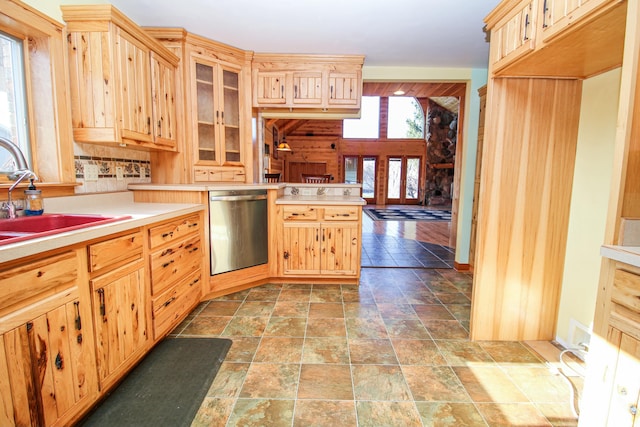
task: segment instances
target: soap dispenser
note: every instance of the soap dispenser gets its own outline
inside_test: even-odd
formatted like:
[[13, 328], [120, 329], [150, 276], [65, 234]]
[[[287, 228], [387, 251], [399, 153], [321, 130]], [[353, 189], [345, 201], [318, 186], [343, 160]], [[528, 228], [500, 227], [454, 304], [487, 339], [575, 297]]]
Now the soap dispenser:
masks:
[[42, 215], [44, 211], [44, 204], [41, 193], [41, 190], [37, 190], [34, 184], [34, 179], [32, 178], [28, 187], [24, 192], [25, 196], [25, 215], [29, 216], [33, 216]]

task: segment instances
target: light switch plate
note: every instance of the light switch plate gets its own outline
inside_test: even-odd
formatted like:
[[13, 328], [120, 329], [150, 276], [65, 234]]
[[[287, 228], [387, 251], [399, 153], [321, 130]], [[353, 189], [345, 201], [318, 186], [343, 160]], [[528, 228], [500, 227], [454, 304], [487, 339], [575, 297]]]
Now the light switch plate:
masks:
[[119, 180], [123, 180], [124, 178], [124, 170], [122, 166], [117, 166], [116, 169], [116, 179]]
[[87, 181], [98, 181], [99, 169], [98, 165], [92, 164], [85, 164], [84, 167], [84, 180]]

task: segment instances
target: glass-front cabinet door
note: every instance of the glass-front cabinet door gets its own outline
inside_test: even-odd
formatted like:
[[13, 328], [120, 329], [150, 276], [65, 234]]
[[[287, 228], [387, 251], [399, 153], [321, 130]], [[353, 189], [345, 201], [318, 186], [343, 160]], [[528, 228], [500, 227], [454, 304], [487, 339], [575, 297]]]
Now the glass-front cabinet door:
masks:
[[216, 63], [195, 59], [194, 64], [195, 80], [195, 106], [197, 110], [197, 129], [194, 129], [194, 135], [197, 139], [197, 164], [214, 165], [241, 164], [242, 160], [240, 137], [240, 104], [239, 89], [240, 71], [225, 67]]
[[216, 113], [219, 117], [220, 112], [216, 108], [214, 101], [215, 90], [214, 87], [214, 67], [206, 64], [195, 62], [195, 68], [196, 78], [197, 118], [198, 160], [215, 162], [218, 160], [216, 150]]
[[239, 97], [239, 72], [227, 69], [222, 69], [223, 80], [224, 100], [222, 122], [222, 126], [224, 129], [224, 162], [241, 162], [240, 143], [240, 120]]

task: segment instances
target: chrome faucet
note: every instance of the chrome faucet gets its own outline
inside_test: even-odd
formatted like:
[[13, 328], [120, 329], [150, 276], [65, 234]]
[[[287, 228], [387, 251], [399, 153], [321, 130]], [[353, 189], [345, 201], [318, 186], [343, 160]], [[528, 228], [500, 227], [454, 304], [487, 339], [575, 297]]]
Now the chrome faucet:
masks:
[[38, 180], [37, 175], [29, 169], [27, 162], [19, 147], [9, 140], [3, 137], [0, 137], [0, 146], [6, 149], [13, 157], [16, 163], [17, 169], [8, 173], [4, 171], [10, 179], [16, 181], [8, 188], [8, 201], [2, 204], [1, 210], [7, 212], [7, 217], [13, 220], [16, 216], [16, 207], [12, 199], [12, 192], [18, 184], [28, 177]]

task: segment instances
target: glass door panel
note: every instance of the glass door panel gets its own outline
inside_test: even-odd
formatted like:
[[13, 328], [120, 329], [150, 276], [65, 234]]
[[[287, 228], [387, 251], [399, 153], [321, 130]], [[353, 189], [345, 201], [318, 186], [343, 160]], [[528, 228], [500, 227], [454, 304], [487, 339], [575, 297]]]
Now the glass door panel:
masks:
[[417, 204], [418, 200], [421, 176], [420, 171], [421, 157], [414, 157], [399, 156], [395, 157], [390, 157], [388, 161], [387, 204]]
[[376, 171], [377, 157], [363, 157], [362, 160], [362, 197], [366, 199], [368, 203], [375, 203], [376, 185]]
[[402, 158], [389, 158], [388, 165], [388, 172], [387, 195], [387, 203], [400, 203], [400, 199], [402, 182]]
[[420, 158], [406, 158], [406, 168], [405, 191], [405, 203], [409, 202], [413, 202], [417, 201], [418, 197], [419, 189], [420, 167]]
[[362, 183], [362, 197], [366, 200], [368, 204], [376, 204], [376, 177], [377, 157], [373, 156], [344, 156], [344, 182], [349, 184]]
[[345, 155], [344, 162], [344, 167], [345, 175], [344, 182], [348, 184], [358, 184], [358, 157], [346, 157]]

